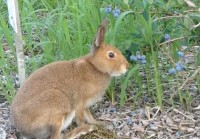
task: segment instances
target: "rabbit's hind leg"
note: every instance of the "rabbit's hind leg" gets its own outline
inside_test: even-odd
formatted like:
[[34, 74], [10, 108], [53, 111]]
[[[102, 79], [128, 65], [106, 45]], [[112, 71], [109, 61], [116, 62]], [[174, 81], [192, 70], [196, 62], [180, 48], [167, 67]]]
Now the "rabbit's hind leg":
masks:
[[98, 122], [99, 121], [95, 120], [90, 111], [89, 108], [85, 108], [84, 113], [85, 120], [90, 124], [98, 124]]
[[84, 116], [86, 121], [87, 121], [87, 123], [95, 125], [105, 126], [108, 124], [104, 121], [99, 121], [94, 118], [89, 109], [90, 108], [86, 108], [84, 112]]
[[95, 130], [96, 128], [94, 125], [82, 124], [81, 125], [77, 127], [71, 131], [69, 133], [65, 134], [63, 139], [74, 139], [79, 137], [80, 136], [88, 133]]
[[59, 115], [57, 116], [53, 116], [53, 119], [50, 120], [52, 121], [51, 124], [52, 122], [50, 137], [49, 139], [62, 139], [62, 137], [61, 132], [64, 125], [65, 117], [63, 115]]

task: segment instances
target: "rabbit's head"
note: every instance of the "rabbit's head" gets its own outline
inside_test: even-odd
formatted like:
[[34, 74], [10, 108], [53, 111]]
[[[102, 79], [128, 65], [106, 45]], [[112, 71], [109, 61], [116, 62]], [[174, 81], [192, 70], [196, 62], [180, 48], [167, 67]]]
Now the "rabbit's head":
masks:
[[126, 72], [128, 68], [128, 62], [122, 54], [118, 49], [110, 45], [105, 44], [104, 42], [105, 30], [106, 32], [107, 19], [105, 19], [100, 26], [97, 34], [93, 44], [92, 53], [92, 63], [96, 68], [102, 72], [109, 74], [111, 77], [115, 76], [119, 76], [126, 73]]

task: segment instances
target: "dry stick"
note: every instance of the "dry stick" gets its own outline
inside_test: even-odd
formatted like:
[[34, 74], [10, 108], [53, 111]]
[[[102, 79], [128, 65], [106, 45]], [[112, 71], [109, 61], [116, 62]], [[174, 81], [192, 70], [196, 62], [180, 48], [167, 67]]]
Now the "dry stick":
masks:
[[194, 27], [190, 28], [192, 29], [190, 30], [195, 29], [200, 26], [200, 23], [197, 24], [192, 26]]
[[153, 20], [152, 22], [156, 22], [155, 21], [169, 18], [177, 18], [175, 17], [182, 18], [186, 18], [192, 22], [194, 26], [194, 22], [188, 17], [184, 15], [175, 15], [173, 16], [167, 16], [159, 18]]
[[114, 120], [110, 118], [105, 117], [101, 118], [101, 117], [97, 119], [102, 120], [109, 121], [113, 122]]
[[158, 44], [158, 46], [163, 46], [161, 45], [167, 44], [171, 42], [173, 42], [179, 40], [184, 39], [184, 37], [179, 37], [181, 38], [177, 38], [170, 40], [166, 41], [162, 43]]
[[173, 108], [172, 107], [168, 109], [165, 113], [160, 116], [160, 119], [165, 115], [170, 112]]
[[179, 86], [179, 90], [181, 90], [186, 84], [186, 83], [194, 78], [196, 74], [200, 73], [200, 68], [196, 70], [191, 77], [188, 78], [181, 86], [180, 88]]
[[195, 120], [192, 118], [191, 118], [188, 116], [184, 114], [176, 109], [173, 109], [173, 111], [177, 112], [182, 115], [191, 120], [194, 122], [196, 122], [196, 120]]
[[177, 18], [175, 17], [181, 18], [185, 16], [183, 15], [174, 15], [172, 16], [167, 16], [159, 18], [153, 20], [152, 22], [156, 22], [155, 21], [169, 18]]
[[153, 117], [154, 120], [160, 110], [160, 108], [159, 106], [156, 112]]
[[183, 12], [185, 13], [196, 12], [200, 12], [196, 9], [191, 9], [193, 10], [187, 10]]
[[0, 108], [0, 110], [8, 110], [8, 108]]
[[192, 133], [181, 136], [180, 137], [180, 138], [184, 138], [188, 136], [190, 136], [196, 134], [197, 130], [198, 131], [200, 130], [198, 129], [196, 130]]
[[160, 49], [163, 53], [165, 55], [169, 58], [171, 62], [175, 65], [175, 63], [173, 59], [172, 60], [172, 56], [171, 58], [168, 53], [165, 52], [161, 49]]

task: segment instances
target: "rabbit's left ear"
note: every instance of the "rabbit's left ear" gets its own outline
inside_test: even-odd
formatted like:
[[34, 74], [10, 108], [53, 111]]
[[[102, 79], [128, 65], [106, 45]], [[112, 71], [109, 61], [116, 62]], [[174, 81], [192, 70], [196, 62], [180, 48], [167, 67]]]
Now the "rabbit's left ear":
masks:
[[107, 18], [105, 18], [102, 22], [101, 26], [99, 27], [98, 32], [94, 41], [93, 46], [95, 48], [96, 48], [100, 47], [103, 42], [104, 42], [104, 38], [106, 30], [106, 26], [108, 22]]

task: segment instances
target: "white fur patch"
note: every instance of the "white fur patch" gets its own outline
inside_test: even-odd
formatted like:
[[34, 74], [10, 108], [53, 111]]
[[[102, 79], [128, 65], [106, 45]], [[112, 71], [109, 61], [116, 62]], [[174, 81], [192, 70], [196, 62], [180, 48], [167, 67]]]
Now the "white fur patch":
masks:
[[72, 121], [75, 116], [75, 110], [73, 111], [65, 118], [62, 126], [62, 130], [64, 130], [70, 125]]
[[112, 72], [110, 75], [110, 76], [115, 77], [117, 77], [122, 75], [126, 73], [127, 71], [126, 66], [125, 65], [121, 65], [120, 70], [119, 72]]

